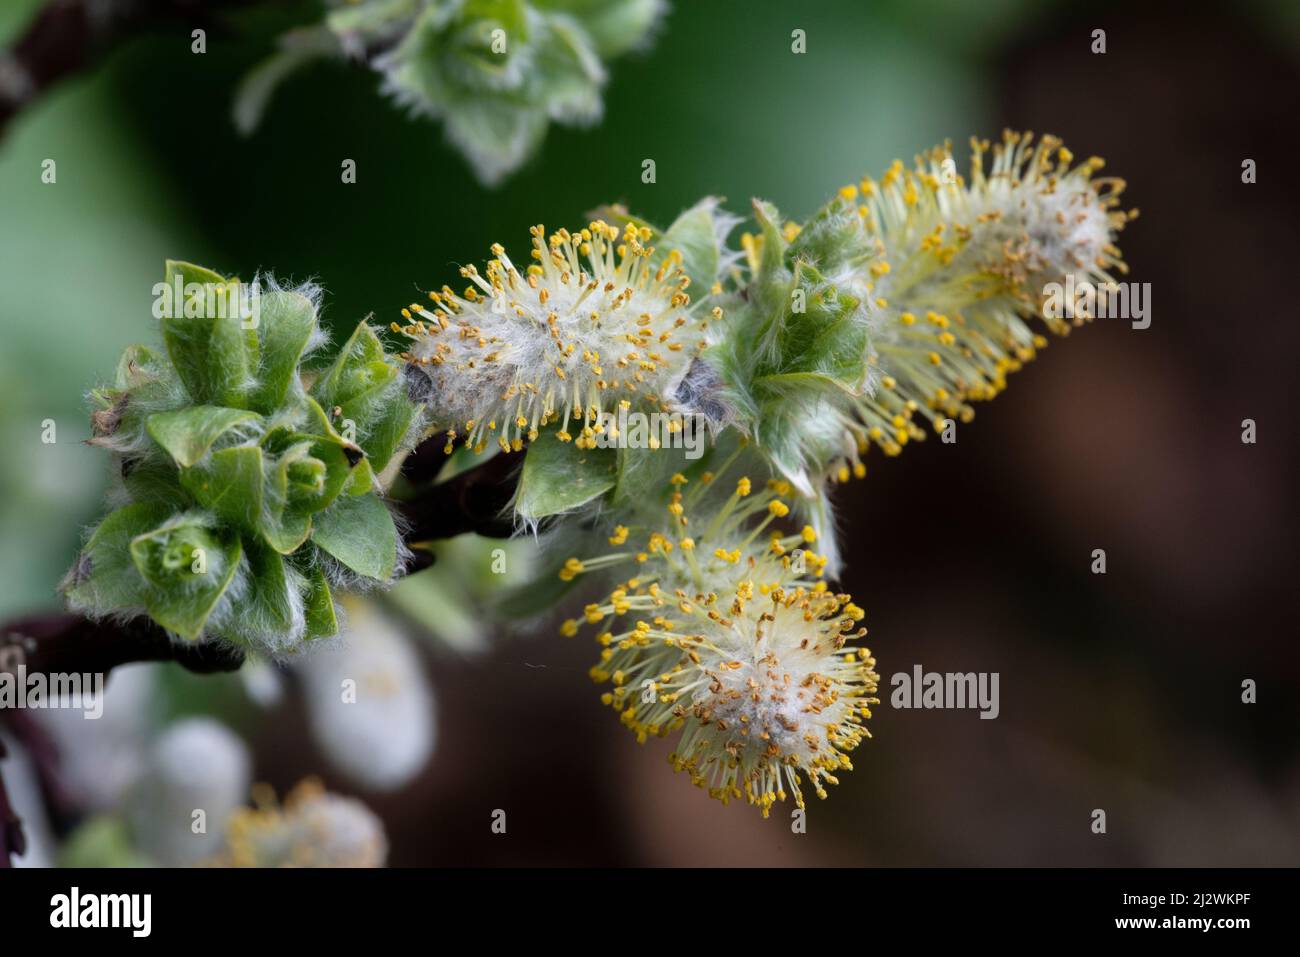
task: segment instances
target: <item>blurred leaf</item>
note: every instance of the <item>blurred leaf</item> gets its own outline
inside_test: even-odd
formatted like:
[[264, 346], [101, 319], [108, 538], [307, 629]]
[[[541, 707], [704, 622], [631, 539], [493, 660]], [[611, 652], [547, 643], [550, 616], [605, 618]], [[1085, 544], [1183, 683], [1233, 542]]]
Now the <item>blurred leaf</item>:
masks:
[[623, 54], [645, 40], [648, 31], [659, 18], [666, 5], [659, 0], [544, 0], [544, 5], [551, 9], [564, 11], [578, 18], [591, 37], [599, 55], [607, 59]]
[[[237, 88], [232, 108], [232, 119], [238, 132], [248, 136], [260, 125], [272, 95], [284, 80], [315, 60], [341, 56], [343, 52], [334, 33], [325, 26], [295, 29], [282, 38], [281, 49], [265, 59], [246, 74]], [[356, 13], [360, 8], [354, 7], [337, 13]], [[409, 6], [411, 0], [398, 0], [402, 5]], [[373, 3], [366, 6], [370, 8], [377, 6]]]
[[76, 828], [59, 849], [58, 856], [58, 866], [68, 868], [141, 868], [158, 866], [149, 857], [135, 850], [128, 826], [117, 814], [103, 813], [89, 819]]
[[464, 592], [447, 581], [441, 565], [435, 566], [405, 578], [384, 595], [385, 599], [448, 645], [463, 652], [480, 651], [486, 646], [484, 628]]

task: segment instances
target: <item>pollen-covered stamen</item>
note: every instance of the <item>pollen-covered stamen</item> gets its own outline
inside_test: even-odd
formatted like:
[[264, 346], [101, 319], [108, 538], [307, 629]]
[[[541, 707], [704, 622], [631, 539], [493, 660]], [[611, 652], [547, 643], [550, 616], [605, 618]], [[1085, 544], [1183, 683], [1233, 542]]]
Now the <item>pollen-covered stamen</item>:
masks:
[[460, 271], [469, 284], [459, 295], [448, 287], [429, 294], [429, 305], [413, 304], [402, 311], [404, 322], [392, 326], [413, 340], [404, 358], [431, 379], [430, 402], [442, 428], [455, 429], [465, 445], [481, 452], [489, 440], [516, 451], [546, 428], [581, 448], [592, 448], [604, 426], [602, 414], [627, 401], [665, 410], [695, 356], [708, 344], [709, 324], [719, 311], [693, 302], [680, 252], [656, 255], [651, 229], [629, 224], [622, 229], [597, 219], [575, 233], [563, 228], [547, 236], [542, 225], [532, 227], [531, 263], [521, 272], [498, 244], [482, 275], [471, 264]]
[[[918, 158], [910, 171], [897, 160], [878, 182], [870, 178], [840, 190], [831, 211], [847, 220], [856, 215], [860, 225], [856, 257], [841, 263], [840, 281], [863, 302], [873, 329], [869, 359], [873, 389], [857, 403], [859, 423], [852, 429], [854, 445], [834, 476], [842, 480], [864, 473], [859, 457], [872, 443], [894, 456], [908, 441], [924, 438], [927, 428], [942, 431], [946, 420], [968, 421], [975, 415], [971, 402], [991, 399], [1005, 389], [1007, 375], [1018, 370], [1048, 344], [1029, 324], [1036, 316], [1055, 334], [1066, 335], [1072, 322], [1043, 309], [1048, 285], [1072, 279], [1100, 287], [1128, 271], [1113, 238], [1138, 212], [1118, 209], [1123, 180], [1094, 176], [1105, 165], [1096, 156], [1078, 164], [1058, 138], [1006, 131], [998, 145], [973, 139], [969, 184], [958, 174], [948, 143]], [[1091, 317], [1079, 309], [1072, 324], [1078, 326]], [[987, 174], [984, 154], [992, 153]]]
[[[864, 615], [847, 595], [831, 593], [821, 579], [827, 560], [809, 549], [817, 537], [809, 526], [794, 534], [765, 533], [768, 522], [789, 512], [780, 496], [791, 492], [788, 482], [774, 481], [759, 490], [746, 477], [695, 538], [683, 532], [694, 524], [684, 509], [699, 500], [698, 486], [684, 493], [685, 477], [677, 475], [663, 530], [647, 531], [642, 550], [587, 560], [570, 559], [562, 578], [628, 559], [638, 562], [638, 573], [584, 611], [584, 622], [597, 627], [602, 653], [591, 677], [614, 686], [601, 698], [642, 741], [682, 730], [672, 763], [723, 803], [742, 797], [767, 815], [773, 803], [789, 796], [802, 808], [804, 780], [819, 797], [826, 797], [825, 784], [837, 783], [836, 772], [852, 768], [847, 755], [864, 737], [878, 681], [868, 649], [846, 645], [867, 632], [856, 625]], [[632, 532], [620, 526], [610, 540], [622, 545]], [[579, 622], [571, 619], [561, 629], [565, 635], [577, 634]]]

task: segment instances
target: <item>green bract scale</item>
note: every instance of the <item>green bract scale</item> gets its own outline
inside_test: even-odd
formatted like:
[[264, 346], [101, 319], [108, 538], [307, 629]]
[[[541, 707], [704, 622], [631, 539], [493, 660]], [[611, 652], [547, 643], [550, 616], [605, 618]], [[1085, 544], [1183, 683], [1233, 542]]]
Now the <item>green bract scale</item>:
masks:
[[71, 607], [92, 616], [146, 614], [167, 631], [186, 640], [218, 638], [273, 654], [289, 651], [300, 641], [336, 632], [333, 587], [384, 584], [395, 576], [403, 551], [393, 519], [379, 495], [378, 474], [416, 429], [417, 410], [407, 397], [401, 366], [364, 321], [318, 374], [304, 373], [300, 363], [326, 340], [318, 325], [318, 288], [282, 289], [272, 281], [245, 285], [191, 264], [168, 261], [164, 283], [155, 288], [164, 349], [133, 346], [124, 351], [113, 386], [91, 392], [93, 444], [110, 450], [114, 460], [111, 512], [96, 526], [62, 586]]

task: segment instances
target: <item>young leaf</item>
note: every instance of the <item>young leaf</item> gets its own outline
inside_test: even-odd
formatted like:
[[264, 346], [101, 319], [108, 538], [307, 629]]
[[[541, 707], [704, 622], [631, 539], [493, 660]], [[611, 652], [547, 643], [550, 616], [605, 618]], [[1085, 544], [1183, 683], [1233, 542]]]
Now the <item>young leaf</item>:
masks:
[[310, 587], [305, 602], [306, 631], [305, 638], [310, 639], [334, 635], [337, 631], [337, 619], [330, 587], [321, 569], [317, 567], [312, 572], [310, 578]]
[[222, 434], [239, 423], [259, 419], [257, 413], [238, 409], [199, 405], [171, 412], [156, 413], [148, 418], [146, 426], [151, 437], [162, 446], [180, 467], [194, 466]]
[[312, 542], [357, 573], [385, 582], [391, 578], [396, 564], [397, 534], [392, 518], [384, 504], [378, 497], [371, 495], [355, 497], [346, 496], [339, 499], [333, 507], [315, 517]]
[[362, 321], [340, 349], [335, 360], [327, 370], [319, 376], [309, 393], [323, 409], [330, 410], [365, 394], [378, 386], [384, 386], [398, 374], [397, 366], [388, 360], [381, 341], [367, 323]]
[[547, 432], [528, 446], [519, 483], [515, 508], [521, 516], [534, 520], [574, 509], [598, 497], [614, 487], [617, 479], [618, 458], [616, 449], [599, 449], [577, 450]]
[[183, 284], [198, 283], [202, 288], [203, 303], [196, 308], [189, 295], [183, 295], [180, 302], [172, 301], [171, 315], [162, 319], [163, 335], [169, 357], [188, 393], [195, 402], [240, 408], [247, 408], [247, 396], [256, 364], [256, 332], [244, 329], [242, 317], [228, 313], [224, 317], [207, 302], [206, 291], [227, 290], [231, 282], [214, 273], [188, 263], [167, 261], [166, 281], [170, 289], [175, 289], [174, 278], [179, 275]]
[[[391, 459], [410, 429], [417, 413], [417, 408], [405, 398], [404, 391], [399, 389], [397, 394], [389, 394], [380, 414], [375, 418], [372, 411], [366, 432], [358, 436], [358, 443], [365, 452], [373, 470], [380, 471]], [[342, 419], [350, 418], [350, 404], [343, 407]]]
[[312, 529], [312, 518], [310, 514], [290, 509], [282, 509], [279, 513], [268, 516], [264, 515], [259, 525], [259, 530], [264, 540], [275, 550], [283, 555], [289, 555], [298, 549], [310, 537]]
[[183, 470], [180, 476], [181, 484], [203, 505], [222, 517], [246, 529], [256, 529], [261, 518], [264, 475], [262, 450], [256, 446], [238, 446], [220, 450], [212, 454], [210, 461], [200, 466]]
[[718, 211], [719, 201], [709, 196], [681, 214], [661, 237], [654, 238], [659, 251], [666, 253], [674, 249], [680, 252], [683, 258], [682, 265], [691, 280], [690, 293], [695, 300], [705, 295], [718, 277], [725, 255], [725, 234], [734, 220]]
[[260, 366], [258, 370], [258, 385], [249, 398], [251, 407], [268, 415], [282, 404], [297, 373], [297, 367], [317, 322], [315, 307], [308, 298], [296, 292], [274, 291], [261, 296], [259, 333], [260, 341]]
[[343, 494], [356, 496], [363, 495], [375, 489], [376, 475], [370, 464], [369, 458], [360, 460], [353, 469], [350, 477], [343, 490]]
[[136, 389], [155, 379], [162, 378], [166, 373], [166, 368], [161, 357], [154, 350], [142, 345], [137, 344], [126, 347], [120, 359], [115, 376], [115, 385], [118, 390]]
[[272, 629], [286, 634], [293, 630], [294, 622], [293, 606], [290, 600], [291, 585], [288, 576], [284, 557], [256, 539], [249, 539], [247, 545], [250, 573], [250, 587], [246, 598], [241, 600], [240, 620], [254, 622], [260, 629]]
[[197, 640], [208, 618], [235, 576], [242, 556], [242, 547], [238, 535], [227, 529], [210, 529], [197, 519], [182, 514], [150, 532], [137, 536], [130, 542], [129, 551], [135, 566], [152, 587], [145, 593], [145, 606], [152, 618], [163, 627], [189, 640]]
[[104, 518], [90, 538], [78, 559], [61, 586], [74, 607], [94, 612], [140, 607], [144, 602], [145, 583], [131, 559], [130, 544], [133, 539], [158, 526], [167, 516], [167, 508], [153, 503], [138, 503], [118, 509]]

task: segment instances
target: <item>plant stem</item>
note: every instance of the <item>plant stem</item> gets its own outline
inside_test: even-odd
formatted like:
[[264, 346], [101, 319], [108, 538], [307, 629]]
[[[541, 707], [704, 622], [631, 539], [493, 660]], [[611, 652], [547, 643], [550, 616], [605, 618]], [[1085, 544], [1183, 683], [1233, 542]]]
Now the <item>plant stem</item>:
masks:
[[26, 850], [26, 837], [22, 827], [22, 822], [12, 807], [5, 787], [3, 775], [3, 761], [7, 755], [4, 744], [0, 740], [0, 868], [12, 868], [11, 856], [22, 856]]
[[48, 0], [9, 49], [0, 52], [0, 137], [12, 118], [59, 83], [96, 65], [100, 59], [131, 39], [159, 25], [180, 21], [195, 26], [210, 26], [212, 12], [245, 4], [250, 0], [67, 0]]

